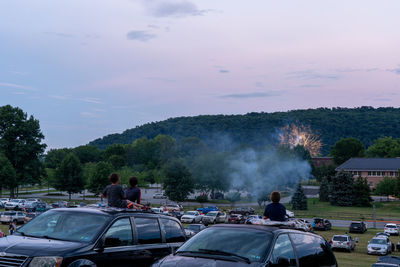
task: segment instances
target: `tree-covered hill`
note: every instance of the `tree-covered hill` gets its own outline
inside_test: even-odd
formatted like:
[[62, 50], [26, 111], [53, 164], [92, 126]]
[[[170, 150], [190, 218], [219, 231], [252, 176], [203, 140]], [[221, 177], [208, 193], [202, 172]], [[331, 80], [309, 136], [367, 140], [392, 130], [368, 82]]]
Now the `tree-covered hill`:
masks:
[[192, 136], [198, 137], [211, 145], [220, 145], [230, 141], [236, 144], [265, 145], [279, 142], [279, 135], [284, 127], [293, 124], [309, 127], [314, 134], [319, 135], [323, 143], [322, 154], [327, 154], [331, 145], [335, 144], [340, 138], [353, 137], [360, 139], [365, 146], [371, 145], [375, 139], [385, 136], [400, 137], [400, 108], [383, 108], [361, 107], [359, 108], [324, 108], [268, 113], [250, 113], [243, 115], [204, 115], [192, 117], [180, 117], [168, 119], [164, 121], [150, 123], [127, 130], [120, 134], [111, 134], [93, 141], [89, 143], [102, 149], [112, 144], [128, 144], [141, 137], [153, 138], [159, 134], [165, 134], [179, 139]]

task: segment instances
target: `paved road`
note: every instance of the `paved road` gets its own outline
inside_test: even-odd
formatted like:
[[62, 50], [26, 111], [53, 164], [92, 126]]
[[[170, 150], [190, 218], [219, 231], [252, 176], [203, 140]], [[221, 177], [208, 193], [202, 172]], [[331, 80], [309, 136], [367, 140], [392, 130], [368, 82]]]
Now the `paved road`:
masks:
[[[352, 221], [348, 220], [333, 220], [329, 219], [329, 220], [332, 224], [332, 226], [337, 227], [349, 227]], [[383, 229], [385, 225], [385, 224], [389, 222], [377, 221], [376, 224], [376, 228], [379, 229]], [[368, 228], [373, 228], [374, 226], [372, 221], [366, 221], [367, 227]], [[312, 221], [312, 218], [305, 218], [306, 220], [311, 221]], [[400, 221], [398, 221], [393, 223], [399, 223], [400, 225]], [[391, 220], [390, 222], [392, 222]]]

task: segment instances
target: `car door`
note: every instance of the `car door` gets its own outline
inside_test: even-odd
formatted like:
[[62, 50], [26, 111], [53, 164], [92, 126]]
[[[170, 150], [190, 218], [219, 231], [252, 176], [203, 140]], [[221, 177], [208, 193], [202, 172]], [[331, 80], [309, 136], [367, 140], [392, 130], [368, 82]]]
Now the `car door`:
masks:
[[134, 218], [135, 231], [136, 235], [137, 252], [136, 250], [138, 259], [140, 259], [140, 266], [148, 266], [158, 259], [170, 254], [170, 248], [163, 240], [163, 235], [161, 234], [160, 225], [158, 218], [154, 217], [146, 217], [138, 216]]
[[99, 267], [106, 266], [111, 266], [120, 267], [131, 266], [136, 263], [136, 249], [134, 245], [134, 240], [132, 228], [131, 221], [129, 217], [123, 217], [115, 220], [105, 233], [102, 238], [98, 248], [94, 250], [98, 252], [93, 258], [93, 260]]
[[178, 222], [174, 220], [167, 218], [162, 218], [160, 219], [161, 225], [161, 230], [164, 236], [165, 240], [168, 245], [169, 249], [170, 249], [168, 253], [163, 256], [165, 256], [171, 253], [174, 253], [186, 240], [186, 236], [184, 230]]
[[271, 255], [269, 261], [270, 265], [268, 266], [298, 266], [298, 261], [296, 257], [295, 251], [292, 244], [291, 240], [288, 235], [289, 234], [281, 234], [276, 238]]

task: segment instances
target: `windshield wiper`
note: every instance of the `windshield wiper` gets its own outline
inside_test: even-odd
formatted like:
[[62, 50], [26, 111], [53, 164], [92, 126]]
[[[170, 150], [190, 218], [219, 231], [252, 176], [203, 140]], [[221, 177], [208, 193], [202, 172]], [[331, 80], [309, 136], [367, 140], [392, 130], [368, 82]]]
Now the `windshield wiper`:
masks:
[[43, 236], [38, 236], [38, 238], [43, 238], [55, 240], [60, 240], [64, 241], [66, 240], [58, 238], [47, 236], [49, 235], [45, 235]]
[[218, 255], [228, 256], [232, 256], [240, 259], [245, 262], [249, 264], [251, 263], [250, 259], [246, 257], [233, 253], [219, 250], [205, 249], [199, 249], [199, 251], [204, 252], [211, 254]]

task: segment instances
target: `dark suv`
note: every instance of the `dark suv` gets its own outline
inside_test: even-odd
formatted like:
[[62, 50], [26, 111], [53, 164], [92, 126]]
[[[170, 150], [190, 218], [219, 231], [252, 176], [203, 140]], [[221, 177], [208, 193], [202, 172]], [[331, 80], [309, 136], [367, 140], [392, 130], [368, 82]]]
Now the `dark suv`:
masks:
[[153, 213], [118, 209], [74, 208], [60, 208], [48, 211], [36, 217], [26, 224], [18, 229], [14, 235], [0, 239], [0, 266], [22, 266], [37, 267], [41, 266], [74, 267], [83, 266], [87, 267], [104, 266], [149, 266], [155, 261], [175, 251], [186, 239], [183, 227], [176, 218]]
[[350, 226], [349, 227], [349, 232], [352, 233], [363, 233], [367, 231], [367, 227], [365, 223], [363, 222], [351, 222]]
[[307, 232], [279, 227], [259, 225], [228, 225], [215, 225], [202, 231], [193, 237], [179, 248], [175, 253], [164, 258], [156, 262], [152, 267], [168, 267], [217, 266], [223, 267], [226, 266], [247, 266], [256, 267], [290, 266], [313, 267], [323, 266], [330, 267], [337, 266], [336, 259], [328, 243], [321, 236]]
[[253, 215], [254, 213], [254, 209], [250, 207], [239, 207], [235, 208], [236, 209], [230, 211], [230, 214], [240, 214], [244, 216]]

